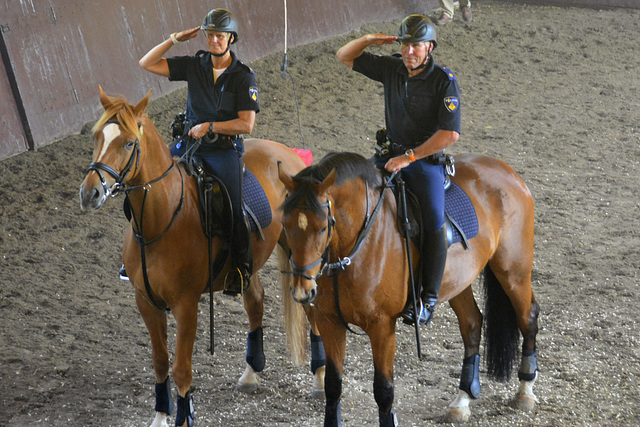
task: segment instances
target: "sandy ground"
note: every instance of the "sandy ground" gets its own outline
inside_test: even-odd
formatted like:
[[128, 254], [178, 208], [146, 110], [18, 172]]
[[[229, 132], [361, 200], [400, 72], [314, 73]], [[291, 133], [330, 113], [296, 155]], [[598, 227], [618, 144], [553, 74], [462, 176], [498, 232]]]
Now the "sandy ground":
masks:
[[[536, 202], [536, 252], [533, 287], [542, 308], [538, 341], [540, 376], [535, 388], [539, 401], [536, 411], [527, 414], [506, 406], [518, 384], [490, 382], [481, 368], [482, 397], [472, 404], [471, 426], [515, 425], [522, 426], [639, 425], [640, 336], [638, 320], [640, 169], [640, 56], [636, 47], [640, 36], [640, 10], [596, 10], [478, 3], [474, 3], [475, 21], [466, 26], [457, 14], [454, 23], [440, 29], [436, 61], [455, 71], [462, 90], [463, 130], [451, 153], [485, 153], [505, 160], [527, 181]], [[91, 157], [93, 142], [90, 134], [80, 134], [0, 162], [0, 380], [3, 390], [0, 400], [0, 425], [43, 426], [147, 426], [153, 418], [153, 376], [148, 335], [135, 306], [132, 287], [117, 278], [125, 223], [119, 198], [97, 213], [80, 212], [76, 193]], [[300, 136], [291, 80], [280, 78], [280, 53], [251, 64], [258, 77], [262, 109], [253, 135], [312, 150], [316, 159], [333, 150], [349, 150], [370, 156], [376, 129], [383, 126], [382, 88], [338, 63], [334, 52], [349, 40], [367, 32], [396, 33], [399, 21], [369, 25], [344, 36], [289, 50], [289, 69], [294, 79], [304, 143]], [[233, 389], [243, 370], [247, 322], [240, 299], [215, 295], [216, 355], [208, 355], [208, 300], [203, 298], [193, 365], [197, 426], [321, 426], [325, 403], [312, 399], [309, 367], [295, 367], [286, 357], [275, 261], [260, 272], [266, 288], [265, 336], [267, 363], [259, 390], [247, 396]], [[398, 323], [395, 408], [401, 425], [437, 425], [456, 392], [462, 357], [462, 343], [452, 309], [443, 304], [433, 324], [422, 331], [424, 361], [417, 360], [412, 329]], [[343, 419], [345, 426], [377, 425], [377, 411], [372, 393], [373, 370], [369, 345], [365, 337], [349, 336], [344, 380]], [[153, 102], [148, 113], [168, 139], [168, 124], [185, 103], [184, 90]], [[398, 46], [375, 49], [386, 54]]]

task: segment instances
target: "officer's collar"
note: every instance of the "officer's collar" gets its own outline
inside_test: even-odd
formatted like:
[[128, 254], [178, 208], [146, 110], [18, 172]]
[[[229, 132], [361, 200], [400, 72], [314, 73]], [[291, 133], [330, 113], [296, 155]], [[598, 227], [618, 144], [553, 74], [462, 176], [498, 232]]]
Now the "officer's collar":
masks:
[[[200, 61], [202, 66], [208, 68], [213, 68], [212, 57], [213, 55], [207, 51], [201, 50], [195, 55], [201, 55]], [[228, 72], [232, 72], [238, 62], [238, 59], [233, 51], [229, 51], [232, 59], [231, 64], [227, 68]]]

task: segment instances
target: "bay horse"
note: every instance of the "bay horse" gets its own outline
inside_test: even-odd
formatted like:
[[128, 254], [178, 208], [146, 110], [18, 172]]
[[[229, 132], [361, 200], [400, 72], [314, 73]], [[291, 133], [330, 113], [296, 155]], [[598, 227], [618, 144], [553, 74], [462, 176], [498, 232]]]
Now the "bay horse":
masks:
[[[393, 368], [396, 343], [396, 320], [404, 308], [409, 292], [408, 249], [398, 229], [396, 200], [381, 174], [368, 159], [353, 153], [332, 153], [294, 176], [282, 168], [279, 174], [289, 194], [281, 208], [283, 225], [290, 249], [290, 287], [295, 299], [300, 303], [313, 306], [315, 317], [326, 351], [325, 391], [326, 397], [324, 426], [340, 426], [342, 380], [346, 333], [350, 324], [359, 326], [370, 338], [375, 372], [373, 386], [381, 426], [398, 425], [392, 405], [394, 397]], [[468, 250], [458, 243], [450, 245], [438, 303], [448, 301], [457, 316], [464, 345], [464, 353], [459, 392], [444, 418], [448, 422], [464, 422], [470, 418], [469, 402], [479, 396], [479, 355], [483, 317], [476, 303], [470, 285], [484, 269], [485, 283], [485, 351], [489, 377], [506, 381], [517, 356], [518, 328], [523, 337], [521, 363], [519, 371], [520, 387], [515, 398], [516, 407], [531, 411], [537, 402], [532, 388], [537, 375], [536, 339], [539, 308], [531, 287], [534, 234], [534, 206], [530, 191], [513, 169], [502, 161], [481, 155], [461, 155], [455, 157], [456, 172], [452, 180], [467, 193], [476, 210], [479, 226], [478, 234], [469, 240]], [[413, 268], [417, 267], [419, 254], [415, 246], [411, 245]]]
[[[92, 161], [80, 188], [81, 208], [95, 210], [101, 208], [109, 197], [122, 190], [127, 194], [133, 219], [125, 238], [122, 257], [135, 292], [136, 303], [150, 335], [156, 380], [156, 415], [152, 427], [166, 425], [173, 408], [169, 375], [169, 354], [167, 346], [167, 310], [174, 314], [177, 330], [172, 371], [178, 394], [176, 425], [193, 425], [193, 410], [190, 389], [192, 382], [192, 356], [197, 326], [198, 302], [208, 286], [210, 273], [208, 241], [203, 231], [196, 182], [188, 174], [184, 164], [171, 156], [169, 148], [146, 113], [151, 91], [135, 106], [120, 98], [108, 96], [99, 86], [100, 100], [105, 112], [93, 127], [95, 142]], [[270, 256], [279, 240], [283, 243], [280, 207], [287, 192], [278, 178], [278, 162], [291, 174], [304, 168], [304, 163], [295, 152], [283, 145], [273, 141], [250, 139], [245, 141], [244, 163], [255, 175], [266, 193], [273, 221], [262, 230], [262, 239], [253, 234], [253, 253], [254, 271], [248, 291], [243, 293], [244, 306], [248, 315], [250, 332], [247, 342], [247, 366], [237, 386], [243, 392], [257, 388], [257, 373], [264, 367], [262, 332], [264, 290], [257, 273]], [[299, 305], [293, 301], [286, 285], [282, 290], [285, 311], [285, 326], [291, 359], [297, 364], [305, 360], [307, 322]], [[316, 391], [324, 389], [324, 360], [315, 360], [312, 352], [312, 364]], [[231, 266], [228, 260], [213, 282], [214, 290], [223, 290], [223, 278]], [[310, 317], [312, 345], [318, 346], [319, 334]], [[214, 255], [221, 251], [223, 241], [214, 237], [211, 248]], [[284, 250], [279, 250], [280, 263], [288, 263]]]

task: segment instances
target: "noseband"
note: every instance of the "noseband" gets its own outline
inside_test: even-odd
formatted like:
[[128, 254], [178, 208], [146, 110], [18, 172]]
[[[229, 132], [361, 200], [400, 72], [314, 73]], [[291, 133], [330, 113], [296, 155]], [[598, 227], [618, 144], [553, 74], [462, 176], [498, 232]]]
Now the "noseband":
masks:
[[[121, 173], [119, 173], [111, 167], [101, 162], [91, 162], [87, 170], [85, 175], [89, 174], [91, 171], [95, 171], [98, 175], [101, 181], [104, 191], [106, 197], [110, 196], [115, 197], [119, 192], [121, 187], [125, 186], [124, 182], [125, 178], [129, 173], [135, 163], [134, 175], [139, 166], [140, 154], [140, 146], [139, 139], [136, 139], [133, 151]], [[115, 182], [111, 187], [108, 187], [102, 170], [114, 178]], [[114, 120], [109, 120], [105, 123], [116, 124], [121, 126], [119, 122]], [[140, 126], [140, 133], [142, 133], [142, 126]]]

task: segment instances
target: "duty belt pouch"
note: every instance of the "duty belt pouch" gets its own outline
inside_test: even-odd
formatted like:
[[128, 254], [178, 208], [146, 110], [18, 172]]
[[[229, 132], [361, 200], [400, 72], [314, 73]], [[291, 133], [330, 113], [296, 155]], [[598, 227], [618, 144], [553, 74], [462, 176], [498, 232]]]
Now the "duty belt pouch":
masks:
[[186, 122], [186, 117], [185, 112], [181, 112], [176, 115], [170, 126], [172, 133], [172, 137], [174, 141], [181, 137], [185, 134]]
[[386, 128], [380, 128], [376, 133], [376, 143], [375, 150], [376, 156], [380, 157], [384, 157], [389, 155], [390, 146], [390, 142], [387, 137]]

